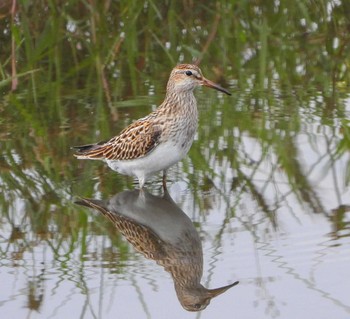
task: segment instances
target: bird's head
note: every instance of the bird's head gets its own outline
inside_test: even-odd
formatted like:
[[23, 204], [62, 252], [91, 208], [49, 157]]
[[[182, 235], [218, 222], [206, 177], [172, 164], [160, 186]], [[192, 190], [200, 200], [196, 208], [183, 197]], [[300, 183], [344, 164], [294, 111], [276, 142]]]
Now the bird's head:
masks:
[[202, 73], [200, 69], [197, 65], [189, 64], [180, 64], [175, 67], [171, 72], [167, 87], [168, 91], [182, 92], [189, 91], [193, 91], [194, 88], [198, 86], [205, 86], [213, 88], [226, 94], [231, 95], [227, 90], [223, 88], [219, 85], [205, 78]]
[[179, 300], [184, 309], [188, 311], [200, 311], [205, 309], [209, 304], [212, 298], [216, 297], [222, 294], [232, 287], [237, 285], [239, 282], [237, 281], [232, 284], [218, 288], [214, 289], [207, 289], [200, 284], [194, 287], [185, 287], [175, 284], [175, 289]]

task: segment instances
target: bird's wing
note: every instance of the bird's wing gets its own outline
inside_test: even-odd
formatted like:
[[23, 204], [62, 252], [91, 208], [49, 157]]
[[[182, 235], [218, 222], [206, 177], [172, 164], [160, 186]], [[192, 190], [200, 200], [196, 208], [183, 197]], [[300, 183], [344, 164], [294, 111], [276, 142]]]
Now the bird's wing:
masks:
[[127, 127], [117, 136], [104, 143], [101, 143], [76, 147], [78, 152], [75, 156], [82, 159], [97, 159], [120, 160], [130, 160], [140, 158], [146, 155], [154, 149], [159, 143], [162, 132], [162, 126], [145, 118], [133, 123]]

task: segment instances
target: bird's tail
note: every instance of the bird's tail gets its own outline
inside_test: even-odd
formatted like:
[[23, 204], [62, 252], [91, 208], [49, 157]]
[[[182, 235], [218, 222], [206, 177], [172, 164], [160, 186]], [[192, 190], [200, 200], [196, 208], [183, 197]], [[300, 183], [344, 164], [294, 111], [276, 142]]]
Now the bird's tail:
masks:
[[101, 147], [102, 146], [98, 143], [99, 144], [90, 144], [78, 146], [74, 146], [70, 148], [73, 149], [77, 152], [77, 153], [73, 155], [79, 159], [100, 159], [101, 157], [101, 155], [99, 151], [98, 151]]

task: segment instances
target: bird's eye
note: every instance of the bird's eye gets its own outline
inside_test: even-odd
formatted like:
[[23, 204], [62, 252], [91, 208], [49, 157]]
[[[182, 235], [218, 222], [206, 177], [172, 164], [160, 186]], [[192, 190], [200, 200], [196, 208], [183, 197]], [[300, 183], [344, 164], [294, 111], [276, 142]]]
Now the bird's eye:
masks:
[[189, 71], [187, 71], [184, 73], [188, 76], [191, 76], [193, 73], [192, 72], [188, 70]]
[[196, 309], [200, 309], [201, 308], [201, 304], [194, 304], [194, 308]]

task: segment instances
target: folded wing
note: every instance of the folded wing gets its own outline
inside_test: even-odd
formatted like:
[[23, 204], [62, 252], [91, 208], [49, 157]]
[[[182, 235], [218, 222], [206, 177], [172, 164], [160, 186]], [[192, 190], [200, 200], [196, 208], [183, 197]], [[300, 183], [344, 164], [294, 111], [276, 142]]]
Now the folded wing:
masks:
[[78, 152], [74, 155], [80, 159], [97, 159], [104, 160], [102, 159], [115, 160], [130, 160], [140, 158], [146, 155], [156, 148], [159, 143], [162, 131], [161, 126], [156, 123], [145, 120], [139, 120], [133, 123], [123, 130], [118, 136], [114, 137], [108, 141], [95, 144], [74, 147]]

